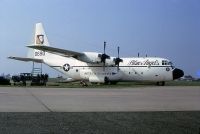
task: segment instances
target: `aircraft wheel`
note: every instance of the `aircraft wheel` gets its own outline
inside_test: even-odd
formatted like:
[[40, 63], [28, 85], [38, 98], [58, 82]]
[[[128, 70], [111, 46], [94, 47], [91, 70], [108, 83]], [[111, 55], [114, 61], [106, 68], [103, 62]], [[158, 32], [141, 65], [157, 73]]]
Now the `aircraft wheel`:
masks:
[[165, 84], [165, 82], [163, 81], [159, 82], [157, 82], [156, 85], [159, 86], [164, 86]]
[[165, 86], [165, 82], [163, 80], [161, 83], [161, 86]]
[[107, 84], [105, 85], [109, 84], [109, 79], [110, 78], [106, 77], [104, 79], [104, 84]]

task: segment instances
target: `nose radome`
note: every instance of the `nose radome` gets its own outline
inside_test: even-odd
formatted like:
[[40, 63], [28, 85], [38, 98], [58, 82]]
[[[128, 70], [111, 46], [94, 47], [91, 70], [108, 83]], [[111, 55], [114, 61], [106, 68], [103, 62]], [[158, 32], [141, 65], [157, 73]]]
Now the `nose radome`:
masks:
[[173, 70], [173, 80], [177, 79], [183, 76], [184, 76], [184, 72], [180, 69], [176, 68]]

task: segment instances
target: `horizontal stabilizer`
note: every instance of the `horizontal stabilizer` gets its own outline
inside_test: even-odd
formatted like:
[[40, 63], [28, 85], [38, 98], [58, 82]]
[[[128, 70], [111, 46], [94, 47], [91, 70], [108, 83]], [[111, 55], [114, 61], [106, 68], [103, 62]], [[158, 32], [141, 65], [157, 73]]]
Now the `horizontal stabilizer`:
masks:
[[55, 54], [56, 54], [67, 57], [77, 57], [83, 55], [83, 53], [81, 53], [73, 51], [63, 49], [51, 47], [49, 46], [45, 46], [34, 45], [30, 46], [27, 46], [27, 47], [40, 50]]
[[31, 58], [17, 57], [15, 57], [11, 56], [7, 58], [21, 61], [29, 62], [30, 61], [39, 63], [43, 63], [43, 60], [41, 59]]

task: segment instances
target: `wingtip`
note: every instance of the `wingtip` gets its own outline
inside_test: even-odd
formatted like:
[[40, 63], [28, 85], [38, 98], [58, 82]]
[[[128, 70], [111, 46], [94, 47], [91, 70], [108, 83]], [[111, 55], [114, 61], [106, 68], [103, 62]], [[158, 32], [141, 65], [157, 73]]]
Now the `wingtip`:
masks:
[[6, 58], [10, 59], [13, 59], [15, 57], [12, 56], [10, 56]]
[[28, 45], [25, 47], [31, 48], [35, 48], [37, 46], [33, 44], [34, 45]]

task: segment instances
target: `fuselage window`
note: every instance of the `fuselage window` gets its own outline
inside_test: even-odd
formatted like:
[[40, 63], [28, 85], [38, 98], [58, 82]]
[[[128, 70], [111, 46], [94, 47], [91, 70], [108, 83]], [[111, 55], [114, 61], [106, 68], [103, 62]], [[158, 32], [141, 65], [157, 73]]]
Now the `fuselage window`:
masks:
[[78, 69], [76, 69], [76, 72], [78, 72]]

